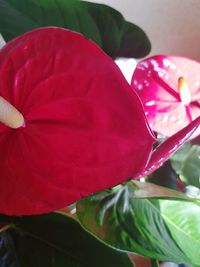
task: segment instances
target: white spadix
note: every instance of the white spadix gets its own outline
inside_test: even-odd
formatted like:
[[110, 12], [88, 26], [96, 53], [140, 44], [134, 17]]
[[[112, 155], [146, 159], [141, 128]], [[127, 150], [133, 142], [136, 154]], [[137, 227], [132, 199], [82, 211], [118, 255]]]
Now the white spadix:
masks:
[[2, 97], [0, 95], [0, 122], [11, 128], [13, 128], [15, 129], [23, 126], [24, 124], [24, 118], [23, 116], [15, 107]]

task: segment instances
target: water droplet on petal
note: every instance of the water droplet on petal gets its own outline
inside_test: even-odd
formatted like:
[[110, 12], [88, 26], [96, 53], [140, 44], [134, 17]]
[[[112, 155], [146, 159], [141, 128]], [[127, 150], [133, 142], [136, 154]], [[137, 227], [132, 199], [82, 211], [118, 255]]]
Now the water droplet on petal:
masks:
[[152, 106], [156, 104], [155, 100], [151, 100], [151, 101], [145, 103], [146, 106]]

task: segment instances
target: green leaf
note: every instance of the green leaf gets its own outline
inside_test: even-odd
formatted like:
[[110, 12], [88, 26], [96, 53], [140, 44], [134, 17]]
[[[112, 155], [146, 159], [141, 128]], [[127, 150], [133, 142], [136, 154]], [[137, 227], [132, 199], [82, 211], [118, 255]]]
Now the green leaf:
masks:
[[68, 266], [73, 267], [91, 267], [95, 266], [100, 267], [104, 266], [107, 267], [125, 267], [123, 266], [129, 267], [133, 266], [127, 254], [116, 251], [99, 242], [94, 238], [82, 229], [80, 225], [74, 220], [61, 214], [54, 213], [48, 215], [24, 217], [9, 217], [0, 215], [0, 222], [12, 223], [16, 226], [12, 231], [13, 236], [15, 237], [16, 247], [16, 251], [19, 261], [21, 267], [64, 267]]
[[165, 162], [160, 168], [155, 171], [149, 176], [148, 177], [148, 182], [156, 184], [162, 186], [167, 187], [172, 189], [176, 189], [177, 185], [177, 180], [176, 182], [177, 176], [177, 175], [175, 171], [173, 169], [171, 165], [171, 163], [169, 160]]
[[178, 174], [180, 175], [181, 173], [182, 168], [185, 161], [187, 157], [187, 155], [192, 146], [190, 143], [191, 142], [187, 142], [170, 158], [172, 166], [177, 173]]
[[[137, 26], [129, 22], [126, 22], [125, 25], [123, 35], [122, 35], [120, 48], [117, 55], [119, 57], [127, 57], [127, 58], [131, 57], [140, 58], [145, 56], [149, 54], [151, 49], [151, 44], [149, 40], [144, 31], [143, 31]], [[138, 51], [136, 52], [138, 53], [133, 55], [133, 51]]]
[[[183, 263], [195, 266], [199, 266], [200, 260], [200, 202], [190, 201], [186, 200], [185, 196], [180, 194], [175, 191], [164, 188], [163, 190], [165, 198], [150, 198], [148, 196], [158, 196], [162, 194], [162, 190], [158, 190], [159, 186], [131, 181], [125, 185], [117, 187], [110, 191], [105, 191], [99, 194], [82, 199], [77, 205], [77, 213], [80, 223], [90, 232], [99, 239], [113, 247], [124, 251], [135, 252], [148, 257], [161, 260], [179, 263]], [[167, 194], [169, 199], [166, 199]]]
[[5, 39], [7, 41], [25, 32], [39, 27], [48, 26], [54, 26], [67, 28], [84, 34], [86, 37], [91, 39], [101, 46], [107, 54], [113, 57], [121, 56], [126, 57], [145, 57], [149, 52], [151, 47], [149, 40], [144, 31], [132, 23], [126, 22], [121, 14], [117, 11], [109, 6], [82, 1], [74, 0], [10, 0], [0, 0], [0, 31]]
[[199, 198], [200, 200], [200, 188], [198, 188], [194, 186], [189, 185], [185, 187], [185, 194], [190, 197], [193, 198]]
[[188, 142], [186, 145], [171, 157], [172, 166], [180, 176], [181, 180], [185, 182], [186, 184], [195, 186], [196, 187], [200, 188], [200, 146], [196, 145], [191, 146]]

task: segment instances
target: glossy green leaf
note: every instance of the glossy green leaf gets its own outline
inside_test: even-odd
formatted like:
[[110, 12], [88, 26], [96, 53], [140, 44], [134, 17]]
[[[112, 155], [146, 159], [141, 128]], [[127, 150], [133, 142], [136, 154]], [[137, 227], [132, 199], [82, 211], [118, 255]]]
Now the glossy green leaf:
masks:
[[185, 182], [186, 184], [195, 186], [196, 187], [200, 188], [200, 146], [196, 145], [190, 145], [188, 142], [183, 148], [173, 155], [171, 159], [172, 165], [173, 167], [180, 176], [181, 180]]
[[127, 254], [116, 251], [101, 243], [84, 231], [76, 221], [64, 215], [55, 213], [47, 215], [24, 217], [9, 217], [0, 215], [0, 221], [8, 223], [11, 222], [16, 226], [12, 231], [12, 233], [15, 238], [17, 256], [21, 267], [67, 267], [65, 266], [74, 267], [91, 267], [95, 266], [100, 267], [104, 266], [107, 267], [129, 267], [133, 266]]
[[109, 191], [105, 191], [99, 194], [85, 198], [77, 204], [77, 211], [78, 217], [82, 225], [95, 236], [104, 242], [120, 250], [135, 252], [148, 257], [161, 260], [188, 264], [194, 266], [199, 266], [200, 260], [200, 202], [187, 201], [184, 195], [179, 194], [172, 190], [164, 189], [163, 197], [168, 195], [168, 198], [149, 198], [149, 196], [157, 196], [163, 193], [159, 186], [131, 181], [125, 185], [120, 186]]
[[[121, 42], [120, 48], [117, 55], [119, 57], [125, 57], [129, 58], [130, 57], [141, 58], [149, 54], [151, 49], [151, 45], [149, 40], [148, 38], [144, 38], [145, 36], [145, 32], [143, 31], [137, 26], [129, 22], [126, 22], [125, 25], [122, 37]], [[133, 51], [137, 51], [137, 54], [133, 55]]]
[[144, 31], [135, 25], [124, 20], [123, 16], [119, 12], [112, 8], [105, 5], [76, 0], [24, 0], [0, 0], [0, 32], [7, 41], [25, 32], [39, 27], [48, 26], [54, 26], [67, 28], [81, 33], [93, 40], [103, 48], [106, 53], [113, 57], [121, 56], [126, 57], [133, 57], [137, 58], [146, 56], [150, 51], [151, 46], [149, 40]]

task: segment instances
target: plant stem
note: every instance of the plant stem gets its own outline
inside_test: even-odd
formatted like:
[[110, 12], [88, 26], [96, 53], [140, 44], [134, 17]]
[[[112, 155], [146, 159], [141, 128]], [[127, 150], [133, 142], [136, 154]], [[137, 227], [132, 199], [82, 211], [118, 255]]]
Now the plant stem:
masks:
[[151, 259], [151, 266], [154, 267], [160, 267], [159, 261], [155, 259]]
[[5, 225], [0, 228], [0, 233], [6, 232], [8, 229], [12, 227], [12, 225], [10, 223], [9, 225]]

